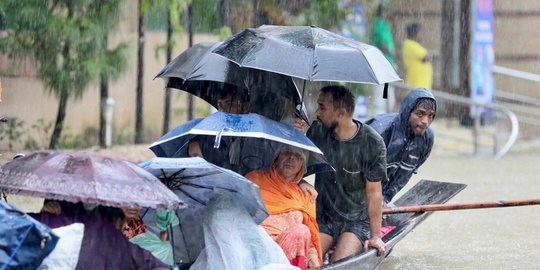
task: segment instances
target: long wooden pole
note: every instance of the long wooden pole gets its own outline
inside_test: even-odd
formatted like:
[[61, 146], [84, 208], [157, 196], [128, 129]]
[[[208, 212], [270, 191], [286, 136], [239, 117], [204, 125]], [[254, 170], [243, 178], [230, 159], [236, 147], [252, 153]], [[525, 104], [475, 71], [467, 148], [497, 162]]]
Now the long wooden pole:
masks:
[[527, 200], [500, 201], [490, 202], [465, 203], [455, 204], [438, 204], [424, 205], [408, 206], [387, 208], [383, 208], [383, 214], [389, 214], [408, 213], [415, 212], [438, 211], [460, 210], [473, 209], [485, 208], [506, 207], [523, 206], [532, 205], [536, 205], [540, 204], [540, 199], [531, 199]]

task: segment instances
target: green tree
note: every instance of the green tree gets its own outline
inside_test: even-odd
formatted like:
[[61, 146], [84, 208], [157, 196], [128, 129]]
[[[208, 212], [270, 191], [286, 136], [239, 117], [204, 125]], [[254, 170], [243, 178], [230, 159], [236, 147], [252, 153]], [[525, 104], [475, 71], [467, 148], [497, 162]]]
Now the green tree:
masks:
[[0, 49], [14, 59], [21, 59], [25, 57], [30, 57], [35, 61], [38, 75], [43, 82], [47, 90], [59, 99], [58, 110], [49, 146], [52, 150], [56, 148], [63, 129], [67, 102], [69, 98], [80, 98], [88, 87], [97, 81], [101, 70], [114, 69], [108, 62], [103, 61], [103, 41], [105, 29], [101, 23], [96, 20], [96, 11], [100, 14], [113, 11], [108, 9], [93, 9], [95, 1], [85, 0], [52, 0], [48, 1], [34, 0], [21, 1], [17, 0], [3, 0], [0, 4], [0, 8], [6, 16], [7, 34], [0, 38]]
[[338, 29], [341, 25], [346, 16], [346, 9], [340, 8], [339, 4], [340, 0], [313, 0], [305, 3], [305, 5], [294, 23], [302, 25], [316, 25], [322, 28], [330, 30], [334, 29]]
[[125, 41], [114, 48], [108, 49], [108, 37], [111, 32], [115, 30], [121, 17], [117, 15], [121, 13], [124, 0], [94, 0], [89, 7], [89, 12], [93, 13], [92, 17], [95, 18], [97, 23], [101, 25], [103, 34], [99, 58], [104, 68], [100, 70], [100, 113], [99, 136], [99, 143], [101, 147], [106, 147], [106, 140], [105, 135], [106, 121], [105, 117], [106, 103], [109, 96], [109, 81], [119, 77], [127, 68], [127, 56], [126, 56], [128, 45]]
[[144, 129], [143, 108], [144, 102], [143, 104], [144, 66], [144, 50], [145, 46], [146, 18], [148, 12], [150, 8], [154, 8], [160, 4], [160, 1], [146, 0], [138, 0], [138, 28], [137, 51], [137, 66], [136, 89], [135, 121], [135, 134], [134, 143], [142, 143], [144, 140]]

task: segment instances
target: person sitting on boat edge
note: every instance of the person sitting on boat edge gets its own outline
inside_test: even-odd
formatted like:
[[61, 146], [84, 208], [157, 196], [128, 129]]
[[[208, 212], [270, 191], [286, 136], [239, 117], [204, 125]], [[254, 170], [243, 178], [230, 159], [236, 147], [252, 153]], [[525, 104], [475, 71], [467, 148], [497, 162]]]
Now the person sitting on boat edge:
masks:
[[316, 216], [315, 201], [301, 190], [298, 184], [302, 178], [306, 162], [306, 156], [302, 150], [291, 146], [281, 146], [275, 154], [274, 160], [268, 169], [253, 171], [245, 176], [259, 186], [262, 198], [270, 215], [260, 224], [284, 251], [291, 264], [303, 269], [321, 267], [322, 253]]
[[375, 129], [383, 138], [386, 145], [387, 159], [387, 177], [382, 182], [383, 198], [386, 205], [391, 202], [393, 198], [409, 181], [413, 173], [417, 173], [418, 168], [426, 161], [430, 154], [434, 143], [434, 131], [430, 126], [435, 117], [437, 108], [435, 98], [431, 92], [423, 88], [418, 88], [411, 91], [404, 99], [401, 104], [399, 113], [392, 113], [379, 115], [365, 122]]
[[323, 255], [335, 244], [336, 248], [329, 261], [333, 262], [355, 254], [370, 247], [377, 249], [378, 256], [382, 256], [385, 252], [385, 245], [381, 238], [382, 200], [381, 180], [386, 179], [386, 149], [381, 136], [370, 127], [352, 118], [355, 103], [353, 94], [345, 87], [337, 85], [322, 87], [318, 99], [318, 106], [316, 112], [317, 120], [312, 124], [307, 133], [307, 137], [313, 141], [316, 146], [320, 148], [330, 163], [337, 170], [333, 172], [316, 173], [315, 188], [318, 192], [317, 203], [317, 218]]

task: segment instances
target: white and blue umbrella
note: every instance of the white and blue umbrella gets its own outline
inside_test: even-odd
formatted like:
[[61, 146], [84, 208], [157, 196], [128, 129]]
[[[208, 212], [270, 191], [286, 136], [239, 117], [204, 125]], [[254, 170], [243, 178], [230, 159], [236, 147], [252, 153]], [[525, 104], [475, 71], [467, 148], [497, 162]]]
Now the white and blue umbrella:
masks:
[[[309, 151], [310, 153], [307, 165], [307, 175], [317, 172], [334, 170], [325, 159], [321, 150], [310, 140], [305, 135], [288, 124], [275, 121], [254, 113], [246, 114], [230, 114], [221, 112], [217, 112], [207, 117], [189, 121], [177, 127], [153, 143], [149, 148], [159, 157], [181, 157], [186, 155], [181, 153], [186, 151], [189, 141], [197, 136], [213, 136], [215, 140], [213, 144], [214, 148], [219, 148], [223, 137], [236, 137], [255, 138], [272, 141], [292, 146]], [[267, 151], [276, 150], [268, 148], [266, 152], [253, 153], [257, 155], [268, 155], [273, 156], [274, 154]]]

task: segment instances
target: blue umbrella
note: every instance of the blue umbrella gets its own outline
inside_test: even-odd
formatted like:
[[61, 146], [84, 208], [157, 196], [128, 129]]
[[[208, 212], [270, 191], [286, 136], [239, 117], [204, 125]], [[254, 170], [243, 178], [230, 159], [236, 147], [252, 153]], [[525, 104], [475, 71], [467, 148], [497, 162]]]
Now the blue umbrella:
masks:
[[[257, 114], [230, 114], [221, 112], [217, 112], [207, 117], [189, 121], [177, 127], [153, 143], [149, 148], [159, 157], [177, 157], [186, 156], [185, 151], [190, 140], [197, 136], [214, 136], [214, 148], [219, 148], [223, 137], [237, 137], [256, 138], [280, 143], [304, 149], [311, 152], [308, 159], [306, 176], [307, 175], [317, 172], [334, 170], [324, 157], [320, 149], [302, 133], [297, 130], [290, 125], [283, 123], [274, 121]], [[263, 149], [263, 152], [253, 150], [252, 155], [266, 156], [273, 157], [275, 149]], [[268, 165], [268, 158], [262, 158], [265, 160], [263, 168], [256, 169], [263, 169]]]
[[208, 202], [218, 190], [232, 193], [235, 200], [241, 204], [253, 218], [256, 223], [262, 222], [268, 215], [266, 208], [259, 192], [258, 186], [242, 176], [232, 171], [220, 167], [210, 163], [201, 158], [161, 158], [157, 157], [139, 164], [139, 165], [160, 179], [166, 185], [181, 199], [188, 204], [187, 208], [175, 211], [181, 223], [172, 229], [173, 248], [176, 262], [180, 260], [187, 262], [194, 261], [204, 246], [202, 225], [201, 223], [206, 212]]

